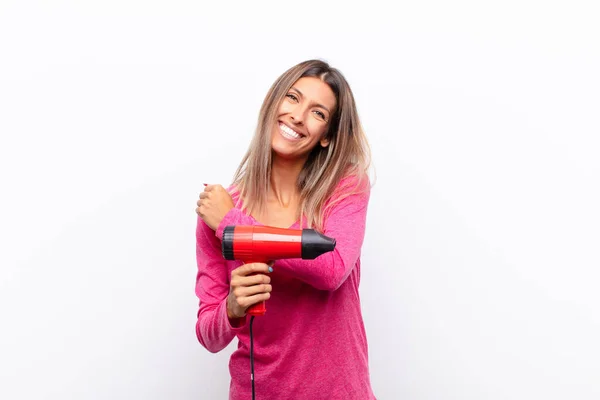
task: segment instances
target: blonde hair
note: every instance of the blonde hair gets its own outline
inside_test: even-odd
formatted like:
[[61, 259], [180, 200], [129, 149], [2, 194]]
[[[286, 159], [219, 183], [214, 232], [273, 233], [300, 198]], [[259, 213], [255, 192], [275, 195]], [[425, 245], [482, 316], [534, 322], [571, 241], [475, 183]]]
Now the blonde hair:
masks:
[[[270, 183], [272, 156], [271, 137], [279, 106], [294, 83], [302, 77], [317, 77], [327, 84], [336, 96], [336, 108], [330, 120], [330, 125], [325, 137], [330, 141], [326, 148], [318, 145], [312, 150], [297, 180], [297, 186], [300, 192], [300, 205], [297, 217], [306, 220], [307, 226], [321, 231], [328, 211], [332, 206], [343, 198], [361, 190], [364, 178], [368, 180], [368, 171], [370, 164], [370, 149], [360, 122], [353, 94], [345, 78], [338, 70], [321, 60], [307, 60], [285, 71], [272, 85], [264, 100], [259, 114], [257, 127], [253, 138], [235, 174], [233, 183], [243, 209], [250, 213], [258, 210], [263, 211], [266, 204]], [[334, 194], [342, 179], [351, 176], [358, 179], [344, 180], [345, 184]]]

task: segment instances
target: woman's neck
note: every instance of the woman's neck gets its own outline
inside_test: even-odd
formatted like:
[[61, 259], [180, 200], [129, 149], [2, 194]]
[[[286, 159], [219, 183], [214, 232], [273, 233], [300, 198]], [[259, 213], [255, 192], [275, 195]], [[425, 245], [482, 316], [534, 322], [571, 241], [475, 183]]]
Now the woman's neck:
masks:
[[276, 201], [281, 207], [297, 206], [300, 194], [297, 185], [297, 181], [305, 161], [299, 160], [284, 160], [274, 156], [271, 169], [271, 178], [270, 182], [271, 186], [270, 195], [270, 201]]

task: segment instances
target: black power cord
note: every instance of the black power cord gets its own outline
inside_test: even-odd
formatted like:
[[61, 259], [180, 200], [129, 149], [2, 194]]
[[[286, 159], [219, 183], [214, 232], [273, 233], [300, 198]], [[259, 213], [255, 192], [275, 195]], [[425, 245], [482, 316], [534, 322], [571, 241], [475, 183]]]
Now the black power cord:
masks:
[[255, 392], [254, 371], [254, 367], [253, 346], [253, 338], [252, 327], [255, 316], [251, 316], [250, 321], [249, 327], [250, 337], [250, 354], [251, 372], [252, 394], [252, 400], [255, 400]]

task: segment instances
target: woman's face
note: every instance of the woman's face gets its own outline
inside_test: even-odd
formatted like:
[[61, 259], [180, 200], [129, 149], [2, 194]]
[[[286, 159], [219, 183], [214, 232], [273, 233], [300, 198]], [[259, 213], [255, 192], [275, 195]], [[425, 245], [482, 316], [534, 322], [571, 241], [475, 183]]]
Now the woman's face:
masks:
[[335, 95], [329, 86], [318, 78], [310, 77], [303, 77], [294, 83], [279, 106], [276, 123], [272, 135], [272, 148], [276, 156], [288, 159], [301, 159], [306, 158], [312, 149], [317, 145], [325, 147], [329, 144], [324, 136], [328, 130], [331, 117], [335, 111], [336, 103]]

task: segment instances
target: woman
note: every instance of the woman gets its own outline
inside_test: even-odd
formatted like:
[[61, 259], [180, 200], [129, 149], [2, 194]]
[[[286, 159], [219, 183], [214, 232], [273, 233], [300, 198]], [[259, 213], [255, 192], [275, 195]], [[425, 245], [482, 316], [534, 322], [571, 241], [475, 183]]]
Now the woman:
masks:
[[[218, 352], [227, 346], [235, 336], [239, 346], [230, 359], [230, 399], [251, 399], [249, 318], [245, 313], [249, 306], [267, 300], [267, 312], [253, 323], [254, 371], [257, 399], [361, 399], [374, 399], [369, 377], [367, 344], [358, 291], [360, 276], [360, 254], [364, 236], [370, 189], [368, 176], [369, 148], [360, 123], [351, 89], [342, 74], [323, 61], [309, 60], [292, 67], [276, 80], [263, 102], [255, 135], [231, 185], [227, 190], [218, 185], [207, 185], [198, 200], [197, 253], [198, 268], [196, 293], [200, 301], [196, 331], [199, 342], [211, 352]], [[311, 260], [277, 260], [273, 265], [224, 261], [220, 243], [226, 225], [260, 225], [287, 228], [313, 228], [336, 240], [335, 250]]]

